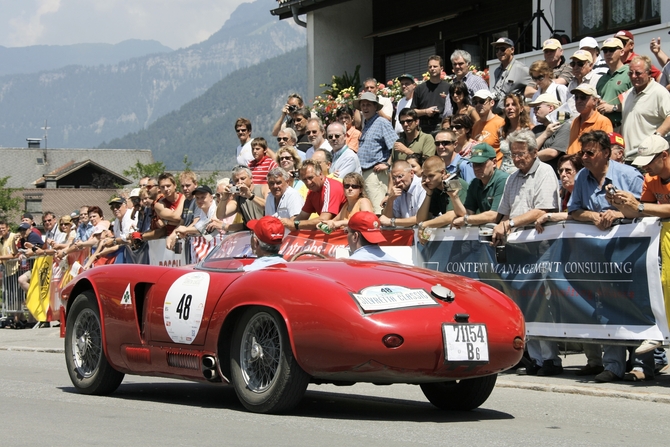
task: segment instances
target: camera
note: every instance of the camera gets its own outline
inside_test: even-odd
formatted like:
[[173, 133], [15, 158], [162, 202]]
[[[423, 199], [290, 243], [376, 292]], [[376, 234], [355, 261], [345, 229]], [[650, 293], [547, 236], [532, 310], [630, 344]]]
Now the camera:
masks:
[[613, 197], [618, 191], [616, 187], [612, 184], [611, 184], [607, 187], [607, 194], [611, 197]]
[[181, 254], [182, 252], [183, 245], [183, 241], [179, 239], [178, 238], [175, 242], [173, 250], [175, 254]]
[[443, 180], [443, 187], [446, 192], [450, 192], [459, 191], [461, 188], [461, 184], [459, 179], [458, 179], [456, 174], [451, 174], [448, 178]]
[[290, 173], [289, 173], [292, 178], [299, 178], [299, 171], [297, 170], [292, 170], [294, 171], [290, 171]]
[[240, 192], [240, 187], [238, 186], [230, 186], [230, 193], [233, 194], [239, 194]]
[[288, 105], [287, 110], [289, 114], [291, 114], [297, 111], [298, 109], [299, 108], [295, 105]]

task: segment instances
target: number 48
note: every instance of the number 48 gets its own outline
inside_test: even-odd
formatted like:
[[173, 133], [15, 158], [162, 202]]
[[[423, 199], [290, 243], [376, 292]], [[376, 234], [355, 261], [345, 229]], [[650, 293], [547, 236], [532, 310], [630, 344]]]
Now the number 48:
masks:
[[192, 295], [183, 294], [176, 309], [178, 315], [180, 319], [187, 320], [189, 319], [190, 311], [190, 307], [192, 299]]

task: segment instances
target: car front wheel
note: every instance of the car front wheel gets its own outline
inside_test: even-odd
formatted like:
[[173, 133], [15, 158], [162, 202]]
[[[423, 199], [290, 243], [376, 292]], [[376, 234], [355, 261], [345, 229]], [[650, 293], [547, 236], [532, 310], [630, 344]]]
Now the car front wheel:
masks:
[[261, 307], [253, 307], [246, 310], [236, 325], [231, 344], [231, 377], [237, 395], [241, 402], [248, 410], [260, 413], [276, 413], [288, 411], [297, 405], [302, 398], [309, 382], [309, 375], [301, 369], [293, 355], [287, 332], [280, 314], [274, 310]]
[[65, 352], [67, 369], [73, 384], [78, 391], [85, 394], [102, 395], [108, 394], [116, 390], [124, 378], [124, 374], [112, 368], [105, 357], [102, 340], [102, 329], [98, 305], [93, 291], [87, 291], [77, 296], [69, 311], [67, 318], [65, 341]]
[[477, 408], [485, 402], [491, 393], [495, 385], [497, 378], [497, 374], [472, 379], [435, 383], [428, 383], [420, 385], [422, 391], [428, 400], [437, 407], [444, 410], [467, 411]]

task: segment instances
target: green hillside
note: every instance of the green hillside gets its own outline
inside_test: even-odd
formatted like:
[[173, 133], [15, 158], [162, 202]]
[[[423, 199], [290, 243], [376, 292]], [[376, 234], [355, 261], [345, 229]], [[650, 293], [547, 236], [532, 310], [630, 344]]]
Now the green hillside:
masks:
[[270, 137], [270, 131], [290, 93], [297, 92], [303, 95], [306, 89], [306, 48], [302, 47], [277, 57], [271, 58], [256, 65], [233, 72], [215, 84], [201, 96], [185, 104], [178, 110], [161, 117], [146, 129], [102, 144], [99, 148], [151, 148], [155, 160], [164, 162], [169, 169], [183, 168], [183, 157], [187, 155], [194, 169], [227, 169], [235, 165], [235, 149], [239, 143], [234, 132], [234, 121], [241, 116], [251, 119], [254, 137], [261, 136], [268, 139], [271, 147], [276, 147], [276, 141]]

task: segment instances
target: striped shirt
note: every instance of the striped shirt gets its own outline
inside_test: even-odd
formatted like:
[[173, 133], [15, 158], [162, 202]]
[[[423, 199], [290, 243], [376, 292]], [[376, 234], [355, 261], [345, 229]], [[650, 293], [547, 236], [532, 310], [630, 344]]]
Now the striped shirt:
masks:
[[268, 156], [264, 156], [260, 161], [254, 160], [250, 161], [248, 166], [252, 173], [252, 179], [254, 184], [259, 185], [263, 184], [267, 184], [267, 175], [269, 171], [277, 167], [278, 167], [277, 163]]

